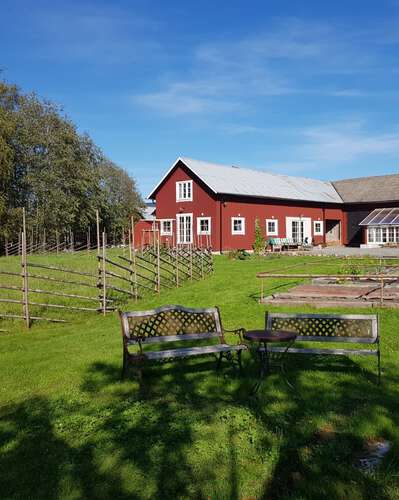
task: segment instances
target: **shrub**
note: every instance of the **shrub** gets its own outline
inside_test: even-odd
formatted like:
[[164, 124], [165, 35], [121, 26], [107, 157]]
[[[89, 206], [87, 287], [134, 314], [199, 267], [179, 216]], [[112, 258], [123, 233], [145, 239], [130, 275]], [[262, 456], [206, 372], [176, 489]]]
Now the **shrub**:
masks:
[[265, 240], [260, 226], [259, 219], [256, 219], [255, 224], [255, 240], [252, 246], [255, 254], [259, 255], [260, 253], [264, 251], [265, 247]]
[[245, 260], [250, 257], [250, 255], [246, 250], [242, 249], [235, 249], [237, 250], [232, 250], [228, 252], [228, 258], [232, 260]]

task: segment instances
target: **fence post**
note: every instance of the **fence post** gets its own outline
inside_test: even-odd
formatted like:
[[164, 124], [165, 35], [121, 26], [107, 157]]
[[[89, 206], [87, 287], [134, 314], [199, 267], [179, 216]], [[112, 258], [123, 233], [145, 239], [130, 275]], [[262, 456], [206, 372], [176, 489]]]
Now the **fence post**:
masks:
[[190, 280], [194, 279], [193, 278], [193, 257], [192, 250], [192, 246], [191, 243], [189, 247], [190, 265]]
[[103, 298], [102, 296], [103, 302], [102, 300], [103, 315], [107, 314], [106, 313], [106, 306], [107, 302], [106, 295], [106, 260], [105, 262], [106, 254], [106, 238], [105, 231], [103, 231], [102, 236], [103, 245], [102, 250], [102, 280]]
[[87, 239], [87, 253], [91, 252], [90, 251], [91, 237], [90, 225], [88, 226]]
[[175, 250], [176, 274], [176, 287], [179, 287], [179, 267], [178, 250], [178, 246], [176, 246]]
[[136, 255], [135, 242], [134, 223], [134, 219], [132, 215], [131, 218], [131, 238], [133, 258], [129, 259], [133, 261], [134, 279], [134, 292], [135, 302], [137, 302], [138, 298], [138, 287], [137, 276]]
[[100, 253], [100, 225], [99, 216], [99, 212], [100, 211], [96, 210], [96, 222], [97, 240], [97, 250], [98, 256]]
[[101, 296], [102, 278], [101, 252], [100, 251], [100, 242], [99, 221], [99, 214], [97, 209], [96, 212], [96, 219], [97, 241], [97, 266], [98, 280], [97, 285], [99, 292], [100, 309], [102, 308], [103, 304], [103, 300]]
[[29, 303], [28, 292], [29, 294], [28, 287], [28, 275], [27, 268], [26, 245], [26, 225], [25, 208], [23, 208], [23, 221], [22, 244], [22, 253], [21, 264], [22, 272], [23, 288], [22, 286], [23, 294], [23, 316], [25, 317], [26, 325], [29, 330], [30, 326]]
[[[160, 293], [161, 282], [160, 267], [160, 243], [159, 232], [157, 233], [157, 238], [156, 243], [157, 247], [157, 293]], [[154, 236], [155, 237], [155, 233]]]

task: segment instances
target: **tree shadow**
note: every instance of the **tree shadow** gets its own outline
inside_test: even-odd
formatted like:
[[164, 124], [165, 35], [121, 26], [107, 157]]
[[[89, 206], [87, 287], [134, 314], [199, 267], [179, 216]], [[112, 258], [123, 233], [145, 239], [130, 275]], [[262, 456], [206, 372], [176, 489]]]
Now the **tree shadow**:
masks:
[[[265, 381], [256, 400], [250, 397], [250, 391], [259, 369], [248, 353], [244, 358], [244, 376], [236, 377], [228, 365], [217, 375], [213, 358], [158, 366], [147, 369], [142, 384], [133, 377], [121, 382], [119, 364], [100, 360], [88, 366], [78, 394], [52, 400], [44, 397], [32, 398], [4, 409], [0, 422], [0, 453], [1, 496], [5, 498], [55, 498], [66, 497], [89, 498], [239, 498], [246, 497], [276, 499], [301, 498], [390, 498], [388, 489], [398, 487], [399, 464], [393, 457], [399, 453], [398, 377], [385, 374], [380, 387], [365, 377], [363, 368], [347, 358], [294, 358], [285, 369], [294, 389], [288, 387], [282, 373], [272, 373]], [[353, 468], [354, 458], [362, 449], [365, 436], [389, 438], [393, 445], [392, 453], [383, 463], [382, 471], [373, 475], [366, 475]], [[389, 476], [383, 472], [389, 465]]]

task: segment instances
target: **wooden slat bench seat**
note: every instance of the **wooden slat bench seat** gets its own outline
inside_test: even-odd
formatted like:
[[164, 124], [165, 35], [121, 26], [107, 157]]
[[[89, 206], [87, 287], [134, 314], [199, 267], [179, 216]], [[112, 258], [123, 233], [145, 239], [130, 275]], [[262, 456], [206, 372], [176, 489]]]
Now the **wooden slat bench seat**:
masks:
[[[218, 357], [217, 367], [220, 367], [223, 358], [236, 360], [241, 370], [241, 352], [248, 348], [242, 341], [242, 336], [244, 329], [229, 330], [223, 329], [218, 308], [194, 309], [176, 305], [167, 305], [154, 310], [127, 312], [120, 312], [120, 316], [122, 328], [123, 350], [123, 364], [122, 377], [126, 375], [129, 364], [135, 365], [141, 376], [141, 369], [146, 362], [167, 361], [180, 358], [187, 358], [195, 356], [214, 355]], [[238, 341], [237, 345], [228, 344], [225, 339], [225, 331], [238, 335]], [[192, 343], [208, 341], [206, 345], [196, 345], [188, 347], [181, 347], [181, 343], [186, 341]], [[169, 344], [177, 341], [180, 345], [175, 348], [161, 349], [165, 343]], [[155, 346], [155, 350], [147, 350], [146, 346]]]
[[[378, 382], [381, 375], [379, 322], [378, 315], [350, 315], [328, 314], [286, 313], [266, 313], [266, 329], [275, 330], [289, 330], [297, 333], [296, 342], [306, 343], [315, 342], [321, 343], [354, 344], [368, 344], [371, 348], [342, 348], [326, 347], [322, 348], [312, 347], [292, 347], [287, 350], [291, 353], [325, 355], [357, 355], [376, 356], [378, 365]], [[283, 352], [285, 348], [271, 346], [270, 350], [276, 352]]]

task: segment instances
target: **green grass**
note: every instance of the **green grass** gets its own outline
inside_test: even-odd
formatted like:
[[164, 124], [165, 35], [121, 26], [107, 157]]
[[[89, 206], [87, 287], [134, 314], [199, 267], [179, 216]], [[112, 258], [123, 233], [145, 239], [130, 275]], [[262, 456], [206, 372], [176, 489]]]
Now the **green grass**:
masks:
[[[1, 322], [0, 327], [11, 331], [0, 335], [0, 498], [217, 498], [316, 498], [399, 498], [399, 312], [381, 309], [382, 360], [383, 370], [382, 384], [378, 386], [375, 379], [376, 363], [374, 358], [290, 357], [286, 370], [291, 389], [280, 372], [269, 375], [255, 400], [248, 395], [258, 370], [249, 353], [244, 355], [244, 376], [238, 377], [227, 363], [218, 377], [213, 357], [168, 364], [148, 369], [141, 386], [134, 377], [120, 382], [121, 354], [120, 328], [117, 315], [65, 314], [71, 322], [64, 325], [35, 323], [29, 332], [24, 329], [22, 322]], [[309, 262], [310, 257], [277, 257], [268, 259], [252, 258], [247, 261], [230, 261], [223, 257], [216, 257], [214, 276], [155, 296], [148, 296], [137, 304], [123, 304], [124, 309], [145, 309], [168, 303], [197, 307], [219, 305], [225, 328], [239, 327], [256, 328], [263, 326], [266, 307], [258, 304], [260, 287], [255, 275], [257, 271], [284, 269], [293, 264]], [[392, 441], [392, 449], [377, 472], [368, 476], [352, 467], [367, 439], [382, 438]], [[95, 265], [90, 257], [64, 256], [44, 257], [35, 258], [67, 267], [71, 259], [76, 259], [83, 270]], [[343, 262], [326, 258], [313, 261], [312, 272], [338, 271]], [[17, 259], [0, 259], [1, 269], [17, 267]], [[268, 289], [283, 289], [287, 282], [269, 279]], [[290, 272], [305, 271], [300, 265]]]

